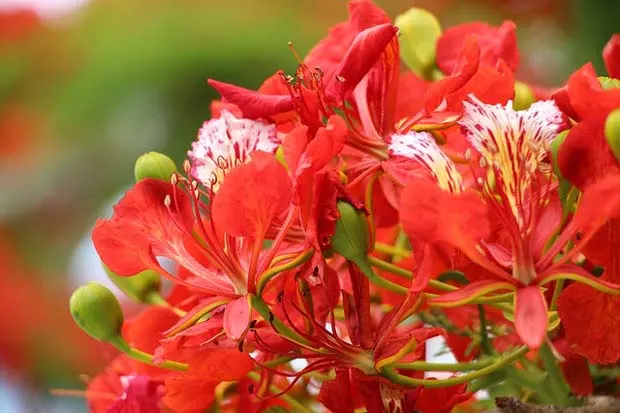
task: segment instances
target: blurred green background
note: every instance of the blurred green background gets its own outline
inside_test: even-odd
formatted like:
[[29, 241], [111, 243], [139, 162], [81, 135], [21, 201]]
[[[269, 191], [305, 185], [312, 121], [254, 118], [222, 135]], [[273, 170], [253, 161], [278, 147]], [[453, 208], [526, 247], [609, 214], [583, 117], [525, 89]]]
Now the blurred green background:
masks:
[[[346, 18], [346, 1], [342, 0], [50, 0], [0, 0], [0, 412], [84, 411], [83, 402], [47, 397], [48, 388], [79, 388], [81, 374], [94, 374], [114, 353], [87, 338], [73, 326], [67, 310], [68, 292], [82, 280], [86, 280], [101, 272], [87, 240], [95, 218], [133, 181], [133, 160], [149, 149], [166, 152], [180, 163], [202, 122], [210, 117], [210, 101], [216, 97], [205, 81], [210, 77], [254, 88], [279, 68], [292, 72], [297, 64], [286, 43], [292, 40], [302, 56], [324, 35], [330, 26]], [[519, 78], [548, 88], [562, 83], [572, 71], [591, 59], [603, 75], [600, 51], [620, 21], [620, 2], [613, 0], [468, 0], [376, 0], [392, 17], [412, 6], [423, 7], [436, 13], [445, 27], [464, 21], [484, 20], [497, 25], [504, 19], [516, 20], [522, 56]]]

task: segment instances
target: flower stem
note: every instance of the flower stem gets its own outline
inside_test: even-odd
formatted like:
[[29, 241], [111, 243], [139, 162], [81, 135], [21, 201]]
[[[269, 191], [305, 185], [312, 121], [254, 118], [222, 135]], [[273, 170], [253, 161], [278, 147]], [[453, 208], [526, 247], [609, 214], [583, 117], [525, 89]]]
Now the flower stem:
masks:
[[471, 362], [455, 363], [436, 363], [421, 361], [417, 361], [406, 363], [397, 363], [393, 365], [393, 367], [404, 370], [429, 371], [452, 371], [459, 372], [477, 370], [493, 364], [493, 360], [489, 358], [490, 359], [485, 359]]
[[282, 272], [296, 267], [304, 263], [310, 259], [314, 253], [314, 249], [311, 248], [302, 252], [298, 255], [292, 260], [284, 264], [283, 264], [269, 268], [258, 277], [257, 282], [257, 295], [261, 295], [265, 287], [269, 280], [278, 274]]
[[466, 383], [478, 378], [486, 376], [514, 362], [520, 357], [528, 352], [528, 346], [523, 346], [515, 351], [485, 367], [470, 373], [459, 376], [441, 380], [429, 379], [417, 379], [398, 374], [393, 368], [385, 367], [381, 370], [381, 375], [393, 382], [393, 383], [408, 387], [423, 386], [429, 388], [435, 388], [446, 387]]
[[386, 254], [396, 257], [401, 258], [408, 258], [412, 255], [411, 251], [410, 251], [386, 244], [377, 242], [374, 247], [375, 251]]
[[189, 366], [185, 363], [167, 360], [165, 360], [161, 363], [155, 363], [153, 360], [153, 355], [147, 353], [132, 347], [120, 336], [109, 342], [119, 350], [131, 358], [149, 365], [172, 370], [183, 371], [187, 371]]

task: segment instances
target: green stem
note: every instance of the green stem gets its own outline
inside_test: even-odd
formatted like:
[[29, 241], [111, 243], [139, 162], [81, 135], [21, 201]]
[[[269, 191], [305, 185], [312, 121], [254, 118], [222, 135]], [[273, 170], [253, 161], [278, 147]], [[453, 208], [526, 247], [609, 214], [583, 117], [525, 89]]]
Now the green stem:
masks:
[[487, 322], [485, 314], [484, 306], [479, 304], [478, 307], [479, 316], [480, 324], [480, 347], [483, 354], [489, 355], [493, 353], [493, 349], [489, 340], [487, 332]]
[[407, 292], [407, 288], [392, 282], [376, 274], [369, 261], [369, 257], [363, 256], [353, 262], [357, 265], [360, 270], [364, 273], [371, 283], [380, 287], [404, 296]]
[[404, 370], [429, 371], [453, 371], [457, 372], [477, 370], [493, 364], [493, 359], [485, 359], [471, 362], [455, 363], [436, 363], [420, 361], [405, 363], [397, 363], [392, 366], [393, 367]]
[[261, 274], [258, 278], [257, 283], [257, 295], [261, 295], [268, 281], [278, 274], [282, 272], [296, 267], [302, 264], [310, 259], [314, 253], [314, 249], [311, 249], [301, 252], [297, 257], [290, 261], [284, 264], [277, 266], [272, 267], [267, 270]]
[[564, 378], [563, 374], [557, 362], [557, 360], [548, 343], [546, 343], [539, 349], [539, 355], [548, 374], [548, 378], [547, 382], [551, 393], [555, 402], [559, 405], [564, 405], [568, 402], [568, 398], [570, 391], [570, 389]]
[[[293, 410], [291, 410], [295, 412], [306, 413], [315, 413], [310, 409], [309, 409], [292, 397], [287, 394], [283, 394], [278, 397], [287, 402]], [[251, 379], [257, 382], [261, 381], [259, 373], [253, 371], [247, 374]], [[281, 393], [282, 390], [277, 386], [275, 384], [271, 384], [269, 388], [270, 391], [275, 394]]]
[[174, 361], [166, 360], [161, 363], [156, 364], [153, 360], [153, 355], [147, 353], [132, 347], [121, 337], [119, 337], [109, 342], [119, 350], [131, 358], [149, 365], [151, 365], [162, 368], [179, 371], [188, 371], [188, 365], [184, 363]]
[[385, 367], [381, 370], [381, 375], [395, 383], [404, 386], [410, 387], [423, 386], [429, 388], [435, 388], [446, 387], [466, 383], [475, 379], [486, 376], [510, 364], [515, 361], [520, 357], [528, 352], [527, 346], [523, 346], [506, 356], [500, 359], [488, 366], [470, 373], [447, 379], [438, 380], [432, 379], [417, 379], [401, 375], [391, 368]]
[[375, 251], [393, 256], [394, 257], [403, 258], [407, 258], [411, 256], [411, 251], [403, 249], [390, 245], [383, 243], [377, 242], [374, 247]]
[[562, 291], [565, 283], [565, 279], [560, 279], [556, 281], [556, 282], [552, 298], [549, 309], [552, 311], [556, 309], [557, 307], [557, 302]]
[[[409, 279], [413, 278], [413, 273], [410, 271], [400, 267], [394, 264], [381, 260], [378, 257], [368, 256], [368, 262], [372, 265], [376, 267], [384, 270], [396, 275]], [[454, 291], [459, 288], [436, 280], [430, 280], [429, 285], [434, 288], [444, 291]]]

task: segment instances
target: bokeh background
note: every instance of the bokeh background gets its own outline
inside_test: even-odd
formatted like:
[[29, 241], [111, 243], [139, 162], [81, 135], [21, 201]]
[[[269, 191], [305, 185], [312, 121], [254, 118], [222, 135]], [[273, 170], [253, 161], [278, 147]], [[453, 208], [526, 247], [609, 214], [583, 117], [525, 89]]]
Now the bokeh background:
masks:
[[[216, 96], [205, 83], [210, 77], [254, 88], [277, 69], [294, 70], [296, 63], [286, 43], [292, 40], [302, 56], [332, 25], [346, 18], [346, 0], [0, 0], [0, 412], [85, 412], [84, 399], [52, 396], [48, 390], [83, 388], [83, 382], [115, 354], [108, 348], [92, 341], [74, 327], [66, 307], [70, 291], [85, 280], [104, 277], [88, 237], [95, 218], [104, 215], [133, 180], [133, 160], [144, 151], [155, 150], [168, 153], [180, 163], [202, 121], [209, 117], [209, 102]], [[620, 2], [613, 0], [376, 0], [392, 17], [412, 6], [427, 8], [436, 14], [445, 27], [464, 21], [483, 20], [496, 24], [507, 18], [517, 22], [522, 56], [519, 78], [548, 88], [561, 84], [574, 69], [591, 60], [603, 74], [600, 51], [620, 21]]]

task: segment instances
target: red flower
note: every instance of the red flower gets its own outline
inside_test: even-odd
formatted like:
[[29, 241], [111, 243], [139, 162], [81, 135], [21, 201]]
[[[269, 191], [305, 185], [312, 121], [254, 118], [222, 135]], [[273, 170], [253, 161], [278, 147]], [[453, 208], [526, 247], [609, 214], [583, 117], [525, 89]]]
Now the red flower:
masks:
[[[465, 103], [465, 114], [460, 123], [466, 136], [480, 158], [480, 170], [476, 173], [478, 190], [455, 191], [456, 185], [447, 185], [448, 178], [454, 175], [447, 159], [433, 153], [440, 149], [430, 146], [418, 149], [424, 156], [419, 158], [431, 172], [437, 185], [433, 185], [430, 181], [412, 181], [404, 190], [401, 202], [401, 219], [406, 230], [413, 239], [420, 239], [431, 244], [448, 243], [465, 253], [472, 261], [487, 270], [492, 279], [476, 281], [461, 289], [432, 300], [435, 305], [448, 306], [467, 303], [473, 297], [486, 292], [504, 290], [515, 290], [515, 328], [522, 340], [532, 348], [538, 348], [543, 343], [547, 328], [547, 305], [539, 286], [567, 273], [589, 283], [596, 283], [601, 288], [619, 288], [586, 274], [579, 267], [568, 267], [564, 264], [586, 244], [582, 242], [559, 261], [553, 262], [554, 257], [579, 231], [587, 241], [606, 221], [620, 214], [620, 198], [609, 193], [615, 181], [603, 182], [586, 192], [576, 214], [549, 249], [543, 249], [546, 240], [558, 229], [559, 221], [551, 217], [557, 213], [550, 190], [549, 166], [545, 164], [546, 154], [545, 146], [555, 135], [562, 124], [561, 116], [553, 104], [549, 102], [535, 103], [528, 111], [515, 112], [509, 107], [485, 105], [473, 98], [473, 103]], [[489, 239], [491, 226], [498, 225], [510, 238], [510, 249]]]
[[115, 359], [104, 371], [89, 382], [86, 394], [90, 410], [94, 413], [132, 413], [136, 412], [153, 413], [161, 413], [161, 399], [164, 392], [163, 381], [153, 379], [147, 376], [134, 374], [128, 358], [123, 355]]

